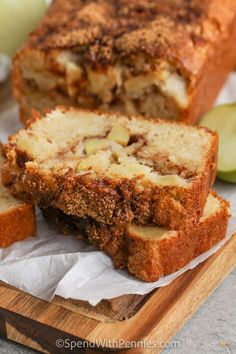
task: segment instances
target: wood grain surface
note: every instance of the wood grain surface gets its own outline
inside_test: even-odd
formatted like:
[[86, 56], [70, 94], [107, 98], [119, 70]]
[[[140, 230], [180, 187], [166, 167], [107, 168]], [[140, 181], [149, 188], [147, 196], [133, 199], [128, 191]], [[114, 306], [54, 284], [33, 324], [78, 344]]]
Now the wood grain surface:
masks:
[[[128, 353], [161, 353], [161, 345], [165, 342], [170, 340], [236, 265], [236, 233], [217, 253], [194, 269], [186, 272], [169, 285], [154, 291], [133, 316], [126, 320], [107, 318], [94, 308], [95, 316], [88, 315], [86, 308], [83, 312], [81, 303], [76, 308], [76, 301], [57, 299], [52, 303], [46, 302], [5, 284], [0, 284], [0, 331], [1, 336], [36, 349], [42, 352], [57, 353], [100, 353], [102, 349], [86, 348], [77, 349], [57, 348], [56, 343], [58, 339], [73, 341], [83, 341], [90, 342], [92, 346], [102, 340], [105, 348], [114, 352], [117, 348], [117, 342], [121, 353], [127, 353], [128, 341], [143, 343], [141, 348], [129, 348]], [[123, 307], [129, 312], [129, 304], [133, 302], [129, 296], [108, 302], [110, 308]], [[145, 343], [153, 343], [155, 348], [145, 348]], [[121, 338], [125, 343], [120, 343]]]

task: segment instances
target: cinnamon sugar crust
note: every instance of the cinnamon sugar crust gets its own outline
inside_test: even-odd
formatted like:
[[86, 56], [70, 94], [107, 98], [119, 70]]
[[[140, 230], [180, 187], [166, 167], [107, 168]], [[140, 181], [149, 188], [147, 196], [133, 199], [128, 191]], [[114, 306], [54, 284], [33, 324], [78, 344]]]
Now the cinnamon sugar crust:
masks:
[[196, 74], [204, 62], [208, 51], [213, 43], [223, 36], [227, 34], [228, 27], [234, 16], [236, 8], [235, 2], [231, 0], [211, 0], [206, 2], [199, 0], [161, 0], [157, 1], [151, 0], [118, 0], [104, 1], [54, 0], [54, 1], [40, 27], [32, 33], [27, 46], [44, 50], [49, 50], [53, 48], [73, 48], [81, 52], [85, 59], [89, 60], [95, 64], [113, 62], [116, 55], [128, 56], [142, 52], [154, 58], [165, 57], [174, 62], [178, 61], [186, 71]]

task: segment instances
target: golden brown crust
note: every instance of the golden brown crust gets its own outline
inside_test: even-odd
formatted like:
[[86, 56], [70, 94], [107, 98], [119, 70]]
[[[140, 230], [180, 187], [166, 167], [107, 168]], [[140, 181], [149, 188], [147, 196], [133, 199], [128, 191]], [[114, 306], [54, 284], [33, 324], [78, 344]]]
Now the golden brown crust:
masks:
[[[126, 224], [134, 220], [140, 223], [155, 223], [170, 229], [177, 229], [190, 227], [198, 222], [201, 216], [209, 191], [215, 180], [217, 163], [218, 138], [216, 133], [212, 132], [212, 140], [203, 170], [191, 182], [190, 188], [175, 185], [163, 186], [151, 184], [144, 189], [138, 189], [134, 179], [125, 179], [115, 180], [107, 177], [96, 179], [89, 174], [78, 175], [75, 170], [70, 169], [65, 174], [59, 175], [45, 172], [36, 166], [32, 165], [25, 167], [25, 156], [19, 153], [15, 162], [11, 155], [15, 155], [14, 137], [9, 139], [9, 144], [5, 146], [9, 161], [4, 166], [2, 171], [3, 183], [11, 188], [12, 193], [25, 201], [44, 208], [51, 207], [61, 209], [64, 213], [80, 217], [91, 217], [100, 222], [107, 224]], [[32, 119], [28, 124], [29, 128], [36, 119], [43, 119], [38, 112], [34, 112]], [[160, 120], [152, 120], [161, 124], [166, 124]], [[194, 129], [205, 129], [200, 126]], [[134, 119], [143, 119], [141, 116]], [[66, 107], [61, 108], [66, 111]]]
[[[14, 62], [14, 92], [20, 103], [22, 121], [26, 122], [31, 108], [41, 109], [44, 103], [39, 103], [35, 99], [35, 108], [30, 105], [31, 98], [27, 101], [28, 90], [23, 81], [21, 69], [21, 62], [31, 53], [37, 52], [39, 56], [46, 56], [46, 63], [47, 69], [54, 73], [60, 71], [54, 60], [57, 52], [67, 49], [76, 53], [82, 66], [88, 63], [100, 69], [116, 63], [121, 63], [135, 71], [132, 67], [137, 61], [144, 59], [144, 66], [140, 69], [145, 71], [145, 64], [151, 65], [158, 60], [165, 60], [176, 68], [185, 79], [188, 85], [188, 92], [189, 102], [187, 107], [171, 107], [175, 110], [169, 114], [169, 118], [179, 119], [188, 123], [195, 123], [212, 105], [229, 72], [233, 69], [236, 63], [236, 53], [234, 44], [236, 40], [236, 4], [234, 0], [212, 0], [208, 1], [194, 0], [163, 0], [159, 1], [149, 0], [123, 0], [101, 1], [55, 0], [47, 15], [37, 30], [33, 32], [25, 46], [16, 56]], [[88, 108], [97, 108], [106, 111], [112, 103], [105, 107], [95, 96], [87, 97], [85, 106], [75, 98], [61, 93], [59, 89], [43, 92], [47, 99], [47, 105], [54, 108], [58, 103], [59, 98], [65, 104], [81, 105]], [[129, 113], [126, 109], [119, 106], [122, 113]]]
[[190, 229], [174, 231], [174, 236], [168, 237], [162, 237], [161, 239], [143, 238], [122, 226], [111, 226], [99, 223], [91, 219], [84, 219], [74, 218], [64, 214], [58, 210], [52, 209], [44, 210], [45, 216], [58, 224], [61, 230], [68, 230], [68, 227], [72, 227], [73, 231], [80, 229], [90, 241], [108, 254], [113, 259], [114, 263], [117, 268], [127, 268], [133, 275], [142, 280], [148, 282], [156, 281], [162, 276], [170, 274], [175, 272], [184, 266], [196, 257], [205, 252], [225, 237], [229, 216], [228, 203], [213, 192], [211, 192], [220, 202], [221, 206], [215, 214], [209, 216], [205, 219], [200, 220], [199, 224]]
[[130, 241], [128, 249], [129, 249], [128, 264], [127, 266], [129, 271], [137, 277], [147, 282], [158, 280], [161, 276], [173, 273], [180, 269], [196, 257], [205, 252], [225, 237], [229, 215], [227, 202], [221, 199], [221, 210], [216, 214], [208, 218], [192, 229], [178, 231], [175, 237], [163, 239], [161, 242], [143, 241], [142, 239], [138, 239], [133, 235], [129, 234]]
[[34, 207], [32, 205], [22, 204], [0, 213], [0, 247], [7, 247], [18, 241], [24, 240], [26, 238], [30, 236], [34, 236], [36, 232], [36, 227]]
[[[36, 230], [35, 210], [32, 205], [20, 203], [16, 200], [17, 201], [12, 200], [10, 204], [9, 203], [8, 197], [12, 199], [9, 192], [9, 197], [7, 191], [2, 191], [2, 180], [0, 175], [0, 183], [1, 193], [3, 193], [3, 198], [0, 198], [0, 203], [3, 203], [0, 213], [0, 247], [7, 247], [18, 241], [24, 240], [26, 238], [30, 236], [35, 236]], [[5, 157], [3, 151], [3, 147], [0, 141], [0, 169], [2, 169], [2, 166], [5, 161]]]
[[231, 71], [235, 69], [236, 65], [236, 53], [235, 49], [236, 33], [236, 13], [234, 19], [229, 27], [228, 37], [224, 36], [215, 44], [215, 48], [212, 51], [212, 55], [205, 62], [200, 73], [197, 83], [197, 87], [193, 88], [189, 105], [186, 109], [181, 112], [181, 120], [187, 123], [195, 124], [199, 118], [200, 118], [211, 109], [227, 77]]

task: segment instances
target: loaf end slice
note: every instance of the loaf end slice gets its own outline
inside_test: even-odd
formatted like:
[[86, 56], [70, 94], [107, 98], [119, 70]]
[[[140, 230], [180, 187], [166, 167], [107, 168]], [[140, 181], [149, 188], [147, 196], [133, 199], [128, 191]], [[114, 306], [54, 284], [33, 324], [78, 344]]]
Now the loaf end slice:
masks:
[[[26, 238], [30, 236], [34, 236], [36, 231], [35, 213], [34, 208], [32, 205], [21, 202], [13, 197], [7, 189], [0, 180], [0, 247], [7, 247], [18, 241], [24, 240]], [[6, 159], [3, 157], [2, 148], [0, 144], [0, 169], [5, 160]]]

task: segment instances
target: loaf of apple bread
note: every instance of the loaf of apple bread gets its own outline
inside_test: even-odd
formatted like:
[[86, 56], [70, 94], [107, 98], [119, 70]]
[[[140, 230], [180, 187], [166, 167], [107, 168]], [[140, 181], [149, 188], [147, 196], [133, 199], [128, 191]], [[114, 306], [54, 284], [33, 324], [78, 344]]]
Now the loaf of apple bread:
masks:
[[181, 120], [192, 124], [211, 107], [228, 74], [236, 66], [236, 0], [157, 0], [107, 0], [101, 1], [55, 0], [39, 27], [32, 33], [24, 47], [17, 54], [14, 61], [14, 92], [20, 104], [22, 119], [25, 123], [33, 108], [40, 110], [61, 104], [105, 111], [118, 111], [125, 114], [140, 114], [153, 117]]
[[140, 223], [155, 223], [171, 229], [185, 228], [198, 222], [203, 210], [209, 189], [215, 181], [217, 156], [218, 135], [204, 128], [188, 126], [183, 124], [158, 120], [148, 120], [141, 117], [128, 117], [60, 107], [42, 116], [36, 111], [27, 127], [9, 138], [9, 142], [5, 147], [8, 161], [3, 170], [3, 179], [5, 184], [10, 187], [13, 194], [24, 200], [40, 206], [57, 208], [68, 214], [81, 217], [91, 217], [100, 222], [109, 224], [128, 223], [134, 220]]
[[133, 222], [125, 227], [117, 225], [107, 225], [99, 223], [89, 218], [77, 218], [63, 214], [61, 211], [51, 208], [44, 210], [44, 215], [58, 225], [61, 231], [66, 233], [72, 231], [76, 234], [79, 230], [81, 234], [88, 238], [91, 243], [96, 245], [107, 253], [113, 260], [116, 268], [127, 268], [131, 274], [144, 281], [149, 282], [158, 280], [161, 276], [173, 273], [180, 269], [196, 257], [205, 252], [225, 237], [228, 221], [230, 215], [228, 203], [213, 192], [210, 192], [201, 218], [198, 224], [191, 229], [181, 230], [167, 230], [154, 224], [144, 225], [139, 225]]
[[[20, 241], [30, 236], [35, 236], [35, 227], [36, 229], [34, 208], [32, 205], [21, 202], [13, 197], [12, 197], [6, 187], [4, 187], [0, 177], [0, 247], [7, 247], [11, 245], [15, 242]], [[5, 161], [5, 157], [4, 159], [1, 143], [0, 145], [0, 169]]]

